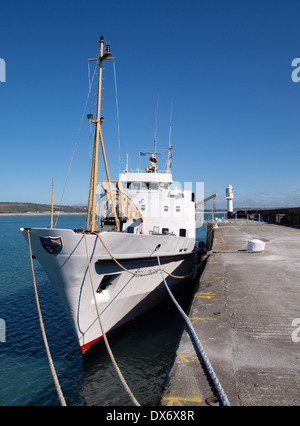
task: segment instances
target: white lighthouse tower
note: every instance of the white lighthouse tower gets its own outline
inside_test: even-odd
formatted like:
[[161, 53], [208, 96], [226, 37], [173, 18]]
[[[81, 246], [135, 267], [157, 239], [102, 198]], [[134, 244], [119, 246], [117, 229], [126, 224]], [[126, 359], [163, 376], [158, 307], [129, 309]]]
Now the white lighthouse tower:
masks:
[[231, 217], [233, 217], [233, 197], [234, 199], [233, 193], [233, 189], [231, 185], [228, 185], [226, 189], [226, 193], [227, 207], [227, 212], [228, 218]]

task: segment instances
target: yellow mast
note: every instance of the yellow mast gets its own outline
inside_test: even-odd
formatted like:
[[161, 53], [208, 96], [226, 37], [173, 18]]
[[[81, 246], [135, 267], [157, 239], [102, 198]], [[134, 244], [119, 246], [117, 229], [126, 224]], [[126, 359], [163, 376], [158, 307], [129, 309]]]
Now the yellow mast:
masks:
[[94, 143], [92, 167], [91, 174], [89, 194], [87, 219], [86, 224], [86, 229], [89, 229], [89, 222], [91, 217], [91, 232], [95, 232], [96, 218], [96, 195], [97, 183], [98, 163], [99, 141], [99, 136], [101, 145], [108, 183], [109, 183], [109, 188], [115, 219], [117, 229], [119, 232], [119, 226], [114, 199], [112, 195], [112, 191], [110, 178], [108, 168], [105, 151], [101, 128], [102, 120], [100, 116], [101, 112], [101, 102], [102, 80], [102, 62], [107, 59], [113, 59], [111, 54], [109, 45], [106, 46], [106, 51], [104, 54], [104, 40], [102, 36], [100, 39], [100, 51], [99, 58], [93, 59], [89, 59], [89, 61], [99, 60], [99, 70], [98, 91], [97, 114], [96, 120], [89, 120], [96, 124]]

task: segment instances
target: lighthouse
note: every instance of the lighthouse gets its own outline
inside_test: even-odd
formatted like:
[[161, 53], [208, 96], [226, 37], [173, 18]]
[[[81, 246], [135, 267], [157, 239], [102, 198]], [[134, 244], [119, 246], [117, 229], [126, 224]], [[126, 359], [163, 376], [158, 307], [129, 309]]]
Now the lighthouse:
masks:
[[227, 214], [228, 218], [233, 217], [233, 189], [231, 185], [228, 185], [226, 189], [226, 193], [227, 207]]

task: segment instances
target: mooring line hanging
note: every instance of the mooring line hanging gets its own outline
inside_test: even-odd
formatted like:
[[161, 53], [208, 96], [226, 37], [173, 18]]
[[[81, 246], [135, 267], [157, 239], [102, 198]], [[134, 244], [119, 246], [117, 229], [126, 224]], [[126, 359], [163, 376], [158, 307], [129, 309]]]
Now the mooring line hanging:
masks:
[[[119, 263], [108, 249], [99, 234], [100, 233], [95, 233], [100, 240], [103, 246], [107, 252], [117, 265], [125, 271], [130, 273], [136, 276], [148, 276], [158, 272], [161, 272], [162, 277], [167, 290], [173, 301], [177, 307], [184, 319], [194, 340], [194, 342], [203, 360], [218, 393], [221, 401], [224, 406], [229, 406], [230, 404], [226, 395], [211, 365], [200, 342], [190, 321], [188, 317], [177, 302], [169, 288], [162, 273], [165, 273], [170, 276], [174, 278], [185, 278], [193, 274], [199, 267], [203, 262], [211, 253], [211, 251], [208, 252], [203, 256], [202, 261], [191, 273], [184, 276], [176, 276], [162, 269], [158, 254], [157, 256], [159, 268], [154, 271], [145, 274], [141, 273], [136, 273], [129, 270]], [[156, 246], [155, 251], [160, 247]]]
[[[208, 372], [212, 380], [219, 395], [221, 401], [224, 406], [229, 406], [230, 404], [226, 395], [218, 379], [200, 342], [190, 321], [188, 317], [178, 303], [174, 297], [166, 282], [165, 278], [161, 272], [162, 277], [166, 288], [174, 303], [183, 317], [185, 321], [194, 340], [194, 342], [204, 362]], [[160, 268], [161, 266], [159, 256], [157, 253], [157, 259]]]
[[65, 406], [67, 405], [62, 392], [58, 379], [55, 369], [53, 361], [51, 355], [47, 339], [43, 321], [40, 307], [38, 294], [36, 282], [32, 257], [32, 253], [30, 235], [30, 230], [27, 230], [28, 237], [28, 241], [30, 257], [32, 274], [35, 294], [36, 302], [39, 316], [40, 324], [41, 329], [45, 347], [49, 363], [50, 368], [56, 389], [61, 406]]
[[94, 233], [99, 239], [105, 249], [113, 261], [122, 269], [126, 272], [127, 272], [135, 276], [140, 276], [140, 277], [152, 275], [158, 272], [163, 272], [175, 279], [185, 279], [193, 275], [202, 265], [204, 260], [209, 256], [210, 252], [206, 253], [201, 259], [201, 261], [197, 267], [192, 270], [189, 274], [182, 276], [178, 276], [168, 272], [165, 269], [159, 268], [155, 270], [151, 271], [147, 273], [139, 273], [131, 271], [126, 268], [114, 257], [105, 244], [99, 233]]
[[89, 271], [91, 285], [95, 304], [96, 309], [102, 335], [108, 352], [112, 362], [121, 381], [125, 389], [132, 401], [135, 406], [140, 406], [140, 405], [134, 396], [126, 382], [119, 368], [112, 352], [105, 332], [104, 333], [104, 328], [102, 322], [101, 316], [99, 311], [94, 287], [93, 282], [91, 270], [87, 243], [86, 234], [84, 233], [86, 251], [88, 267]]

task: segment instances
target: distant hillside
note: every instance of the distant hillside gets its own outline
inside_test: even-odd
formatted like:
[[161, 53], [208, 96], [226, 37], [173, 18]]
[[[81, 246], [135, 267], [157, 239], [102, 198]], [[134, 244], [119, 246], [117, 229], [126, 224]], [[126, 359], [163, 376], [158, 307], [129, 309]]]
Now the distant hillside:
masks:
[[[35, 213], [39, 212], [41, 213], [50, 212], [51, 206], [46, 204], [24, 203], [4, 202], [0, 202], [0, 213], [28, 213], [30, 212]], [[54, 211], [59, 211], [67, 213], [86, 213], [87, 208], [83, 206], [58, 206], [54, 205]]]

